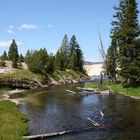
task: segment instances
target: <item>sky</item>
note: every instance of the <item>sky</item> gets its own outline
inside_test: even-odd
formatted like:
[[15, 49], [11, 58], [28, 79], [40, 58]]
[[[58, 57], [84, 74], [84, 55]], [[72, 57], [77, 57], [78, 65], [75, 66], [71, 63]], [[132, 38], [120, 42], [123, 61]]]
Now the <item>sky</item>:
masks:
[[[15, 39], [18, 46], [19, 53], [25, 55], [28, 49], [34, 49], [32, 50], [43, 48], [45, 47], [49, 53], [54, 53], [58, 50], [61, 45], [62, 39], [66, 33], [70, 39], [73, 34], [76, 35], [77, 40], [83, 52], [85, 60], [96, 62], [102, 61], [102, 59], [99, 50], [100, 44], [98, 32], [100, 32], [103, 42], [106, 51], [109, 46], [111, 41], [109, 36], [111, 27], [111, 22], [113, 19], [113, 14], [116, 12], [113, 10], [113, 6], [118, 4], [120, 0], [0, 0], [0, 16], [1, 20], [0, 25], [0, 56], [4, 50], [8, 51], [12, 39]], [[140, 0], [138, 0], [139, 4], [140, 6]], [[140, 20], [140, 14], [139, 17]]]

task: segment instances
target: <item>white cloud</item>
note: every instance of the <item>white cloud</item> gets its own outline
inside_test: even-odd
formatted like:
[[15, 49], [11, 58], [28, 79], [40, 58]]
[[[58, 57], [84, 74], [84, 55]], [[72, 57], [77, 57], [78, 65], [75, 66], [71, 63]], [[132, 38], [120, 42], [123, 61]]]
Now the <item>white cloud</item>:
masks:
[[48, 28], [52, 28], [54, 26], [52, 24], [48, 24]]
[[8, 34], [13, 34], [14, 33], [14, 29], [13, 31], [14, 27], [13, 25], [10, 25], [6, 31]]
[[13, 34], [15, 32], [12, 30], [8, 29], [6, 32], [9, 34]]
[[[5, 48], [10, 46], [12, 42], [12, 40], [7, 40], [9, 41], [0, 41], [0, 48]], [[23, 43], [17, 41], [16, 40], [17, 46], [19, 46]]]
[[23, 24], [18, 28], [21, 29], [37, 29], [42, 27], [43, 26], [32, 24]]

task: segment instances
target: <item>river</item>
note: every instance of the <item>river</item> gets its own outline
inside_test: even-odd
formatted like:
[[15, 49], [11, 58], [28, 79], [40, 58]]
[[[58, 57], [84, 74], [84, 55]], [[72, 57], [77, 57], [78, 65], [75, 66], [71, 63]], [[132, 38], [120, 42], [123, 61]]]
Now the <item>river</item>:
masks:
[[[62, 86], [54, 86], [43, 89], [31, 90], [28, 94], [28, 98], [26, 104], [19, 105], [20, 111], [28, 115], [29, 121], [28, 123], [29, 127], [29, 131], [30, 135], [46, 133], [68, 130], [77, 130], [92, 127], [91, 122], [86, 118], [88, 117], [102, 125], [102, 127], [90, 129], [86, 131], [77, 132], [62, 136], [49, 138], [51, 140], [140, 140], [140, 101], [123, 96], [118, 94], [116, 95], [93, 95], [93, 94], [86, 96], [81, 96], [67, 92], [66, 89], [75, 90], [75, 85], [64, 85]], [[100, 111], [104, 112], [104, 117], [101, 116]]]

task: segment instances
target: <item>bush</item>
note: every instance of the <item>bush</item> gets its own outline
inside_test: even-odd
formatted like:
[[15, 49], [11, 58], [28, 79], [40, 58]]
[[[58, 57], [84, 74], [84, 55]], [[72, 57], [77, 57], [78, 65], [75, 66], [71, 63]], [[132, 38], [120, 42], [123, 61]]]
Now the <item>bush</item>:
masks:
[[0, 66], [2, 67], [6, 67], [6, 65], [5, 61], [0, 61]]

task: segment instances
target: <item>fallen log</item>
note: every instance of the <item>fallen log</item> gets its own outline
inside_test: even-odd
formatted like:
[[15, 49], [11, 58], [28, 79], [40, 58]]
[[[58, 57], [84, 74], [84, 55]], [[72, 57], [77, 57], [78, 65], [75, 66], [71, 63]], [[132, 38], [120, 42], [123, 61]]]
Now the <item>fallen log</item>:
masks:
[[94, 88], [87, 88], [75, 87], [80, 90], [91, 91], [96, 92], [96, 89]]
[[75, 95], [76, 92], [75, 91], [67, 90], [66, 89], [67, 92], [74, 93]]
[[94, 126], [99, 127], [100, 125], [96, 122], [88, 117], [87, 118], [90, 122], [91, 120], [91, 122]]
[[49, 133], [45, 134], [33, 135], [28, 136], [24, 136], [21, 138], [28, 139], [39, 139], [40, 138], [41, 139], [49, 137], [61, 136], [62, 135], [73, 133], [84, 131], [85, 131], [95, 128], [93, 127], [89, 127], [87, 128], [76, 130], [69, 130], [58, 132]]

